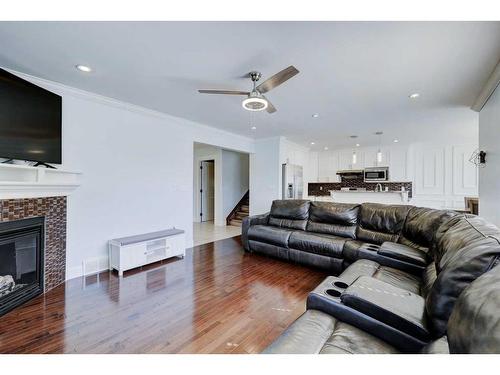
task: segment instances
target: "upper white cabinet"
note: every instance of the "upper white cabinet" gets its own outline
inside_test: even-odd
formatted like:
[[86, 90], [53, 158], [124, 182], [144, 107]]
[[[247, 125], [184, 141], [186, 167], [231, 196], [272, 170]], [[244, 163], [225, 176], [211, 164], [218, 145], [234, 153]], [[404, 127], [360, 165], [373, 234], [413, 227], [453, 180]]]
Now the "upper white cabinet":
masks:
[[318, 174], [320, 182], [335, 182], [339, 181], [338, 177], [335, 173], [340, 169], [339, 162], [339, 152], [320, 152], [318, 158]]
[[390, 166], [391, 152], [390, 150], [385, 148], [381, 149], [382, 157], [382, 158], [381, 162], [377, 162], [377, 158], [378, 148], [371, 148], [364, 150], [364, 167]]
[[388, 165], [389, 167], [389, 178], [391, 181], [398, 182], [410, 181], [408, 170], [408, 152], [407, 148], [397, 147], [398, 148], [393, 148], [388, 152], [390, 153]]
[[356, 150], [356, 160], [353, 159], [353, 150], [341, 150], [339, 153], [339, 170], [361, 169], [365, 168], [364, 167], [364, 154], [362, 151]]

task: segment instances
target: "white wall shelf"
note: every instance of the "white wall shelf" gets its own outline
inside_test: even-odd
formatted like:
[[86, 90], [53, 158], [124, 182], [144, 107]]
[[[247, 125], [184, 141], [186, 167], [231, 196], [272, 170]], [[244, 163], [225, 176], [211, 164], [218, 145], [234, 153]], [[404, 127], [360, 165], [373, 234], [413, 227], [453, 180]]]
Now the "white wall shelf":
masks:
[[10, 199], [33, 198], [52, 196], [64, 196], [68, 195], [80, 185], [81, 172], [40, 167], [35, 167], [23, 165], [7, 164], [0, 164], [0, 199]]

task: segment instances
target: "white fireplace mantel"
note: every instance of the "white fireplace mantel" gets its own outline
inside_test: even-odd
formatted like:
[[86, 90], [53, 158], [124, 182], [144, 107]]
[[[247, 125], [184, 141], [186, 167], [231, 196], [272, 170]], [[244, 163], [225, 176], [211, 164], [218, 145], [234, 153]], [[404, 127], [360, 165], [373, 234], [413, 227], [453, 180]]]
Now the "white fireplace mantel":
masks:
[[53, 196], [67, 196], [80, 185], [81, 172], [56, 169], [50, 169], [42, 167], [34, 167], [25, 165], [5, 164], [0, 164], [0, 199], [8, 199], [35, 198]]

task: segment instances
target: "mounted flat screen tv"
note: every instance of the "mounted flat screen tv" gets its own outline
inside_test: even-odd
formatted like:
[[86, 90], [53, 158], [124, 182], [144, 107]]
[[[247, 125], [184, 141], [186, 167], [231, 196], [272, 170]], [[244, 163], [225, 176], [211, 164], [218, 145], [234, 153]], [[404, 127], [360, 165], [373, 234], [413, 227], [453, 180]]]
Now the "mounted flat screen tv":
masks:
[[62, 97], [16, 76], [0, 68], [0, 158], [16, 159], [40, 162], [62, 164]]

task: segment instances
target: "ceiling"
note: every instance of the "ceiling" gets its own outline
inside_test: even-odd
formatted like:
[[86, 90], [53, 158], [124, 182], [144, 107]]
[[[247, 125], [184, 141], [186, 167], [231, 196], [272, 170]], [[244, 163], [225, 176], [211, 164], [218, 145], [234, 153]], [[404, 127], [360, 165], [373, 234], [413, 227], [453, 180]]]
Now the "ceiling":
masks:
[[[314, 140], [313, 148], [352, 146], [351, 133], [359, 136], [357, 142], [367, 145], [379, 142], [374, 131], [384, 131], [383, 143], [399, 138], [401, 142], [423, 141], [433, 137], [444, 136], [450, 133], [477, 134], [477, 114], [468, 109], [500, 58], [500, 22], [0, 22], [0, 65], [16, 70], [251, 137], [260, 138], [281, 135], [307, 146]], [[300, 74], [266, 95], [279, 110], [274, 114], [260, 112], [252, 114], [241, 107], [242, 97], [197, 94], [197, 88], [250, 89], [252, 83], [244, 75], [253, 69], [262, 72], [263, 79], [292, 64], [300, 70]], [[73, 67], [77, 64], [89, 65], [95, 70], [89, 74], [79, 72]], [[415, 92], [421, 93], [418, 100], [409, 100], [408, 95]]]

